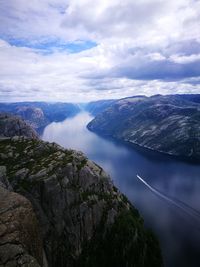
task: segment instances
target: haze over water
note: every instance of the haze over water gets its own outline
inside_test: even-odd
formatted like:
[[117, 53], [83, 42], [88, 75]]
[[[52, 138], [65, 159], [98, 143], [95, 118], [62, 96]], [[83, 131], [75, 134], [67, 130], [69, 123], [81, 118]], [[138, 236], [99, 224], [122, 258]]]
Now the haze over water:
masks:
[[85, 112], [81, 112], [77, 116], [58, 123], [53, 122], [47, 126], [44, 130], [42, 138], [47, 141], [55, 142], [66, 148], [71, 148], [83, 151], [87, 157], [102, 166], [110, 175], [115, 184], [129, 199], [139, 210], [144, 219], [146, 226], [153, 229], [160, 241], [166, 267], [175, 267], [179, 266], [186, 267], [200, 267], [200, 261], [199, 255], [200, 241], [200, 166], [191, 164], [151, 151], [140, 151], [127, 145], [111, 140], [103, 138], [94, 133], [89, 131], [86, 126], [93, 117]]

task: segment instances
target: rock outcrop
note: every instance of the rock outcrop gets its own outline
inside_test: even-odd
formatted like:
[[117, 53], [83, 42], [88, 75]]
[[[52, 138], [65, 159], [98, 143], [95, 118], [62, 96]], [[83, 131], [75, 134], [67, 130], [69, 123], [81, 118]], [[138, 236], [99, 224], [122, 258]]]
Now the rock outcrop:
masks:
[[[17, 136], [10, 138], [0, 138], [0, 161], [2, 165], [0, 169], [1, 174], [0, 178], [3, 194], [7, 194], [4, 202], [0, 202], [0, 210], [4, 211], [5, 204], [13, 206], [5, 200], [16, 198], [15, 202], [20, 204], [16, 206], [16, 215], [12, 215], [17, 228], [19, 221], [24, 231], [30, 227], [30, 233], [26, 232], [25, 239], [23, 239], [24, 234], [19, 231], [19, 245], [23, 247], [26, 258], [33, 260], [33, 264], [42, 264], [42, 258], [41, 251], [43, 251], [49, 267], [90, 267], [94, 266], [117, 267], [125, 266], [130, 267], [153, 267], [162, 266], [161, 254], [158, 243], [153, 234], [144, 228], [143, 221], [138, 212], [126, 198], [113, 184], [110, 178], [100, 166], [90, 161], [80, 152], [65, 149], [54, 143], [45, 142], [38, 139], [31, 139], [26, 137]], [[32, 213], [30, 203], [26, 199], [30, 201], [39, 222], [43, 246], [42, 250], [35, 227], [36, 222]], [[34, 235], [32, 243], [33, 247], [29, 247], [29, 237]], [[4, 220], [6, 224], [11, 228], [12, 220]], [[4, 255], [4, 248], [0, 246], [0, 255]], [[11, 266], [25, 266], [20, 262]], [[13, 242], [18, 240], [18, 236], [13, 235]], [[17, 194], [7, 191], [7, 189], [14, 190]], [[1, 262], [6, 263], [8, 257]], [[28, 213], [25, 219], [24, 213]], [[19, 194], [25, 196], [20, 198]], [[15, 211], [14, 207], [10, 210]]]
[[39, 231], [39, 225], [32, 207], [31, 203], [25, 198], [17, 193], [11, 192], [4, 188], [0, 186], [0, 266], [11, 267], [17, 266], [32, 267], [38, 267], [43, 266], [43, 253], [42, 240]]
[[158, 95], [151, 97], [135, 97], [123, 99], [116, 102], [103, 112], [97, 115], [93, 121], [88, 124], [89, 129], [103, 135], [113, 137], [137, 145], [150, 149], [172, 155], [179, 156], [183, 158], [200, 161], [200, 112], [199, 95], [176, 95], [162, 96]]
[[5, 137], [22, 136], [26, 136], [26, 137], [35, 139], [39, 137], [38, 136], [34, 129], [33, 131], [31, 126], [24, 121], [19, 118], [20, 117], [15, 116], [5, 113], [0, 113], [0, 137]]

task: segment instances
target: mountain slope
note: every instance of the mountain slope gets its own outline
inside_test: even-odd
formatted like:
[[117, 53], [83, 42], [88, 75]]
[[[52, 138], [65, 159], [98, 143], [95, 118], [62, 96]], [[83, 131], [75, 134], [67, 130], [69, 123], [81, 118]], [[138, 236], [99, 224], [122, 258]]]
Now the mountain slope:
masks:
[[87, 112], [88, 111], [91, 114], [95, 116], [101, 112], [102, 112], [107, 108], [113, 104], [116, 100], [112, 100], [112, 99], [110, 100], [103, 100], [93, 101], [88, 103], [85, 108]]
[[30, 125], [35, 129], [40, 129], [38, 128], [44, 127], [50, 123], [49, 119], [45, 116], [43, 111], [41, 108], [30, 106], [18, 106], [16, 110], [14, 113], [24, 119]]
[[[64, 149], [54, 143], [50, 143], [37, 139], [32, 139], [21, 136], [15, 136], [11, 138], [4, 138], [0, 139], [0, 158], [1, 164], [0, 173], [4, 173], [4, 178], [1, 179], [0, 188], [3, 183], [5, 187], [18, 193], [29, 199], [32, 204], [39, 222], [44, 253], [50, 267], [58, 266], [62, 267], [83, 266], [92, 266], [119, 267], [124, 266], [131, 267], [162, 266], [162, 261], [159, 246], [157, 241], [152, 233], [145, 230], [143, 225], [143, 221], [138, 212], [125, 197], [118, 190], [113, 184], [109, 176], [105, 173], [101, 167], [90, 161], [80, 152]], [[0, 210], [3, 207], [0, 201]], [[0, 245], [0, 256], [2, 252]]]
[[96, 116], [94, 120], [88, 124], [88, 128], [101, 134], [122, 140], [154, 150], [178, 156], [185, 157], [197, 160], [200, 160], [200, 104], [190, 95], [176, 95], [162, 96], [159, 95], [147, 98], [129, 98], [117, 101], [117, 102], [103, 112]]
[[76, 114], [80, 111], [80, 109], [77, 104], [67, 103], [56, 103], [36, 102], [20, 102], [16, 103], [0, 103], [0, 112], [4, 112], [11, 113], [15, 115], [18, 115], [28, 123], [35, 129], [38, 131], [41, 128], [43, 128], [51, 122], [54, 121], [61, 121], [68, 117], [72, 116]]

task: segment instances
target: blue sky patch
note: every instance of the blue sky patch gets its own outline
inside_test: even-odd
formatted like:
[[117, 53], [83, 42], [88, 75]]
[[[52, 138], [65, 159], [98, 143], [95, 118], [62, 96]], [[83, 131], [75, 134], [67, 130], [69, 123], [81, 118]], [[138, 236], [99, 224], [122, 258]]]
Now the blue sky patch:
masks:
[[64, 42], [60, 40], [48, 40], [33, 42], [35, 41], [29, 41], [21, 39], [5, 38], [1, 38], [5, 40], [9, 43], [9, 44], [18, 47], [25, 47], [34, 49], [38, 50], [39, 53], [46, 54], [51, 54], [55, 52], [61, 52], [76, 53], [93, 48], [93, 47], [97, 46], [97, 43], [88, 40], [86, 41], [79, 40], [72, 42]]

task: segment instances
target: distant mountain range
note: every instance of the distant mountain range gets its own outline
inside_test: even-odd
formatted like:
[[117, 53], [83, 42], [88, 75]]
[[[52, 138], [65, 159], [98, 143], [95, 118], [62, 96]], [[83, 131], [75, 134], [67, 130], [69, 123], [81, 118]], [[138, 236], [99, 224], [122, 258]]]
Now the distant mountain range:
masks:
[[46, 125], [54, 121], [61, 121], [67, 118], [75, 115], [80, 112], [83, 108], [95, 117], [87, 126], [90, 130], [105, 136], [111, 137], [142, 147], [183, 158], [200, 161], [200, 94], [183, 94], [181, 95], [165, 95], [167, 96], [158, 95], [147, 97], [142, 95], [115, 100], [114, 99], [94, 101], [83, 105], [68, 103], [25, 102], [15, 103], [0, 103], [0, 112], [8, 112], [20, 116], [40, 134]]
[[79, 106], [77, 104], [67, 103], [56, 103], [36, 102], [20, 102], [16, 103], [0, 103], [0, 112], [5, 112], [20, 116], [22, 118], [27, 122], [35, 129], [38, 131], [43, 128], [51, 122], [54, 121], [61, 121], [68, 117], [70, 117], [78, 113], [80, 110]]
[[96, 116], [87, 126], [90, 130], [98, 133], [102, 135], [112, 137], [133, 144], [157, 151], [172, 155], [183, 157], [194, 160], [200, 161], [200, 95], [193, 95], [188, 94], [184, 95], [166, 95], [168, 96], [157, 95], [150, 97], [142, 96], [138, 96], [121, 99], [113, 102], [105, 109]]

